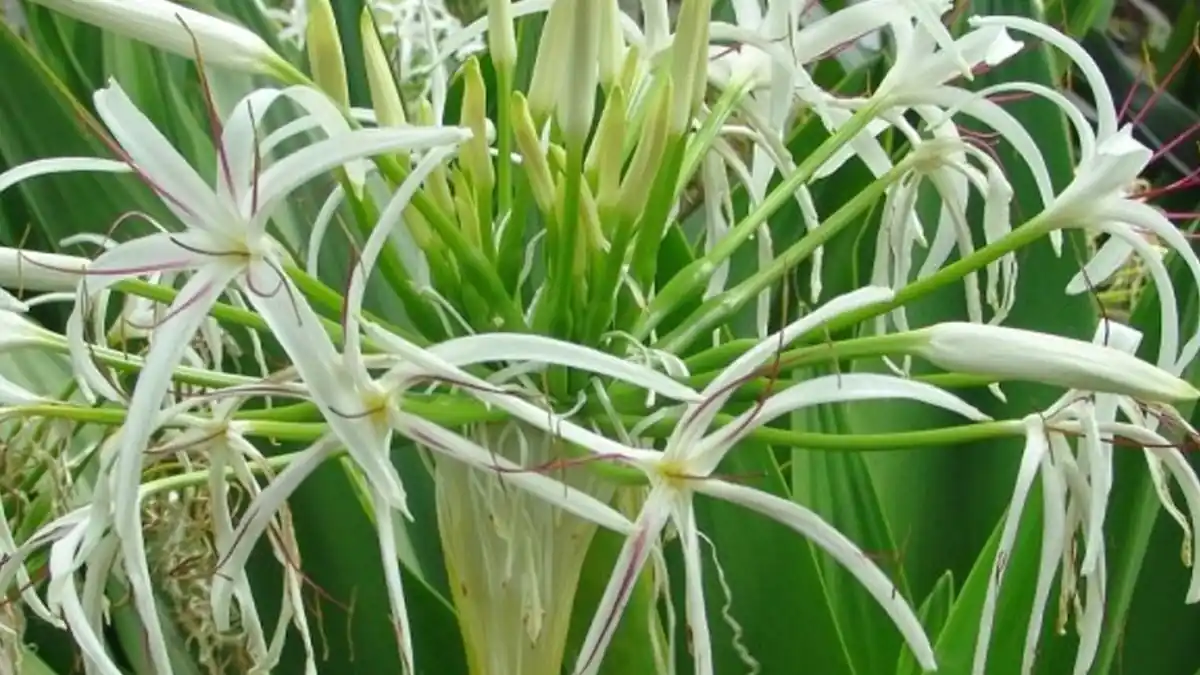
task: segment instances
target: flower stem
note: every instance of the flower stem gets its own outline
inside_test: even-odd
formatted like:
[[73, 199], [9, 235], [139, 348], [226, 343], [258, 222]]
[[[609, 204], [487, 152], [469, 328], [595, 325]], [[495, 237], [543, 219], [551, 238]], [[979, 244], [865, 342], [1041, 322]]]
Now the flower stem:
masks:
[[[776, 282], [817, 249], [851, 224], [859, 221], [859, 215], [873, 205], [887, 188], [908, 170], [908, 164], [902, 161], [855, 196], [819, 226], [797, 241], [767, 266], [734, 287], [707, 300], [672, 332], [662, 338], [654, 347], [672, 353], [678, 353], [690, 346], [695, 339], [721, 323], [772, 284]], [[664, 318], [648, 312], [646, 317], [651, 328]]]
[[717, 268], [726, 260], [781, 208], [794, 197], [797, 190], [810, 180], [813, 174], [839, 149], [848, 143], [874, 118], [876, 109], [869, 105], [858, 110], [847, 122], [809, 154], [790, 176], [779, 184], [758, 206], [733, 228], [706, 254], [687, 266], [677, 274], [662, 288], [631, 332], [639, 340], [645, 340], [656, 326], [682, 304], [701, 291]]

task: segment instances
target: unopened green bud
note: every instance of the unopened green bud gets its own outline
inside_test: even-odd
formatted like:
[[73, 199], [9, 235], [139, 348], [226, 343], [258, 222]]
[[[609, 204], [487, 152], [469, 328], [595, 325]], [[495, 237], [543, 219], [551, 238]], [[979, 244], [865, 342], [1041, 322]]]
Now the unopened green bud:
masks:
[[349, 108], [349, 97], [343, 50], [333, 10], [329, 0], [306, 0], [308, 16], [306, 41], [310, 66], [315, 84], [331, 98], [345, 108]]
[[535, 125], [526, 100], [520, 92], [514, 92], [511, 105], [513, 130], [518, 150], [522, 157], [522, 167], [533, 192], [534, 198], [542, 212], [548, 214], [553, 212], [555, 200], [555, 187], [546, 156], [541, 147]]
[[391, 127], [405, 125], [407, 121], [402, 100], [387, 56], [379, 37], [370, 8], [364, 8], [360, 20], [360, 31], [363, 44], [365, 68], [373, 106], [379, 125]]

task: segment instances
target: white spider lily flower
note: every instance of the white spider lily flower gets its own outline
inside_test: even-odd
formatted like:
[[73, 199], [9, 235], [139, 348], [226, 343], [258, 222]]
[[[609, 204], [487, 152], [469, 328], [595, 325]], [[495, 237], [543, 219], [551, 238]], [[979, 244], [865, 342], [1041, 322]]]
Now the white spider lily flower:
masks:
[[[267, 223], [282, 200], [300, 185], [325, 172], [375, 154], [454, 145], [468, 138], [469, 132], [458, 128], [371, 129], [340, 133], [299, 150], [257, 172], [261, 156], [255, 128], [272, 101], [288, 95], [288, 90], [254, 92], [238, 103], [227, 120], [218, 146], [219, 174], [216, 186], [210, 186], [137, 108], [117, 84], [112, 83], [93, 97], [97, 111], [124, 154], [127, 162], [69, 159], [40, 161], [36, 175], [79, 170], [118, 172], [136, 171], [161, 196], [166, 207], [187, 227], [182, 233], [160, 232], [121, 244], [92, 261], [78, 287], [79, 299], [66, 327], [74, 365], [101, 394], [112, 399], [122, 398], [91, 361], [84, 337], [82, 315], [90, 299], [120, 280], [158, 272], [193, 272], [155, 331], [141, 374], [129, 402], [129, 414], [121, 431], [121, 447], [105, 481], [110, 489], [97, 491], [97, 498], [113, 499], [113, 522], [139, 614], [144, 622], [151, 661], [159, 672], [169, 671], [169, 661], [149, 578], [136, 498], [143, 453], [154, 430], [157, 412], [174, 370], [216, 300], [230, 284], [237, 286], [285, 347], [310, 341], [312, 332], [322, 332], [317, 318], [283, 272], [283, 249], [266, 231]], [[334, 357], [331, 345], [324, 355], [308, 349], [291, 355], [298, 368], [313, 370], [328, 368]], [[322, 360], [303, 364], [305, 357]], [[107, 502], [98, 513], [109, 513]]]
[[[1113, 482], [1112, 470], [1114, 437], [1122, 437], [1143, 445], [1152, 481], [1167, 512], [1180, 524], [1184, 532], [1184, 561], [1191, 565], [1191, 542], [1200, 520], [1200, 482], [1179, 450], [1154, 430], [1158, 421], [1144, 414], [1138, 404], [1127, 396], [1072, 389], [1042, 413], [1026, 417], [1026, 445], [986, 595], [972, 672], [981, 675], [985, 672], [997, 599], [1012, 552], [1021, 515], [1036, 476], [1041, 475], [1044, 499], [1042, 544], [1032, 612], [1027, 629], [1021, 672], [1027, 674], [1033, 671], [1047, 603], [1058, 566], [1062, 569], [1059, 627], [1066, 626], [1070, 606], [1075, 605], [1079, 644], [1073, 673], [1088, 673], [1097, 653], [1103, 619], [1106, 585], [1106, 565], [1103, 529]], [[1097, 329], [1092, 343], [1131, 355], [1141, 342], [1142, 333], [1121, 324], [1103, 320]], [[1175, 505], [1167, 482], [1168, 472], [1182, 490], [1191, 516], [1189, 522]], [[1194, 567], [1187, 595], [1188, 602], [1200, 601], [1200, 571]], [[1077, 559], [1074, 541], [1078, 535], [1084, 543], [1083, 559]], [[1087, 583], [1082, 603], [1073, 602], [1080, 594], [1076, 585], [1081, 578]], [[1118, 410], [1132, 422], [1116, 422]]]
[[[984, 199], [983, 228], [986, 242], [990, 244], [1010, 232], [1010, 204], [1014, 193], [1001, 168], [989, 154], [965, 142], [948, 126], [934, 128], [934, 139], [925, 139], [902, 118], [896, 118], [896, 128], [908, 136], [914, 148], [903, 162], [912, 169], [887, 191], [883, 220], [877, 238], [871, 284], [885, 285], [897, 290], [911, 282], [915, 243], [930, 248], [916, 276], [923, 279], [942, 267], [955, 249], [963, 258], [975, 251], [968, 211], [972, 188]], [[1017, 269], [1015, 255], [1010, 254], [987, 266], [987, 304], [994, 310], [989, 322], [1001, 323], [1014, 304]], [[919, 191], [923, 181], [932, 184], [942, 201], [937, 229], [931, 246], [927, 243], [923, 225], [917, 213]], [[967, 316], [971, 322], [984, 323], [984, 298], [980, 292], [976, 272], [964, 276]], [[889, 314], [898, 331], [909, 330], [905, 307], [898, 307]], [[876, 332], [886, 333], [888, 314], [876, 318]]]
[[[1154, 153], [1134, 139], [1130, 125], [1121, 128], [1112, 94], [1098, 65], [1080, 45], [1054, 28], [1022, 17], [1008, 16], [971, 17], [972, 26], [1004, 27], [1030, 34], [1062, 51], [1083, 74], [1096, 103], [1097, 129], [1071, 116], [1079, 137], [1080, 155], [1074, 179], [1039, 217], [1055, 236], [1059, 228], [1092, 228], [1109, 235], [1109, 239], [1067, 286], [1069, 294], [1083, 293], [1108, 280], [1135, 254], [1143, 261], [1158, 290], [1162, 321], [1158, 364], [1178, 374], [1200, 353], [1200, 325], [1183, 346], [1179, 347], [1179, 326], [1175, 292], [1158, 251], [1146, 243], [1146, 234], [1152, 235], [1181, 257], [1196, 281], [1200, 281], [1200, 260], [1187, 240], [1167, 218], [1132, 194], [1134, 184], [1147, 167]], [[1051, 92], [1034, 91], [1053, 101], [1071, 115], [1074, 107]]]
[[197, 58], [196, 49], [206, 63], [243, 71], [277, 76], [283, 79], [294, 79], [295, 69], [255, 33], [235, 23], [165, 0], [33, 0], [37, 4], [119, 35], [150, 44], [160, 49], [192, 59]]
[[909, 351], [946, 370], [1002, 378], [1019, 379], [1088, 391], [1129, 395], [1148, 402], [1170, 402], [1197, 399], [1200, 394], [1192, 385], [1170, 373], [1120, 350], [1107, 346], [1024, 329], [960, 322], [945, 322], [914, 332], [914, 343]]
[[[754, 347], [729, 365], [702, 393], [703, 400], [689, 405], [662, 452], [630, 447], [585, 431], [561, 419], [535, 414], [522, 418], [606, 458], [616, 459], [646, 473], [652, 489], [619, 556], [597, 613], [586, 636], [574, 672], [578, 675], [596, 674], [637, 577], [669, 522], [674, 523], [682, 541], [686, 574], [687, 620], [697, 674], [710, 675], [713, 671], [710, 634], [705, 611], [699, 542], [691, 501], [695, 492], [736, 503], [775, 519], [814, 541], [853, 573], [891, 617], [922, 666], [929, 670], [935, 669], [933, 649], [911, 607], [897, 593], [890, 579], [855, 545], [807, 508], [773, 495], [717, 479], [712, 474], [729, 451], [757, 427], [791, 411], [813, 405], [871, 399], [901, 398], [921, 401], [956, 412], [976, 421], [987, 417], [955, 397], [935, 387], [890, 376], [855, 374], [817, 378], [777, 393], [752, 410], [710, 433], [708, 428], [739, 382], [752, 375], [779, 347], [844, 313], [890, 299], [893, 293], [887, 289], [870, 287], [836, 298]], [[520, 414], [515, 405], [509, 411]]]
[[[428, 153], [391, 198], [366, 244], [353, 273], [347, 300], [345, 353], [335, 358], [329, 337], [317, 329], [309, 335], [278, 336], [292, 358], [312, 398], [323, 413], [332, 432], [309, 448], [304, 457], [291, 464], [261, 495], [221, 556], [234, 569], [241, 569], [272, 515], [299, 484], [340, 445], [346, 446], [367, 477], [367, 485], [373, 505], [390, 602], [400, 638], [405, 671], [414, 672], [412, 643], [400, 574], [396, 566], [395, 510], [408, 515], [403, 485], [387, 457], [395, 432], [447, 458], [478, 469], [495, 471], [504, 483], [528, 492], [542, 500], [616, 531], [628, 532], [633, 525], [612, 508], [581, 491], [567, 487], [551, 477], [532, 472], [459, 435], [401, 409], [399, 404], [405, 390], [434, 378], [492, 391], [501, 401], [512, 397], [460, 370], [460, 366], [497, 361], [536, 361], [586, 370], [640, 384], [660, 394], [691, 401], [699, 395], [664, 375], [594, 350], [538, 336], [509, 334], [479, 335], [452, 340], [425, 351], [359, 318], [368, 273], [423, 180], [449, 157], [454, 148], [438, 148]], [[360, 327], [365, 329], [384, 351], [401, 356], [405, 361], [376, 381], [367, 369], [361, 350]], [[227, 612], [235, 589], [228, 578], [217, 578], [213, 585], [213, 611]], [[539, 419], [546, 415], [534, 405], [524, 404]]]

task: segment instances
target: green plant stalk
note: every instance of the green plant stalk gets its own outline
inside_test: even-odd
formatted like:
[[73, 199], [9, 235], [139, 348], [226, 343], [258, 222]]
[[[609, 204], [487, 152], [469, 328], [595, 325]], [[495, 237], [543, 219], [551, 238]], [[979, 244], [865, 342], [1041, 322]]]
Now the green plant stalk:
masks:
[[728, 232], [711, 250], [683, 269], [660, 290], [631, 332], [636, 339], [644, 341], [658, 324], [703, 287], [720, 264], [732, 256], [768, 219], [793, 198], [795, 194], [830, 157], [863, 130], [875, 116], [875, 106], [867, 105], [857, 111], [847, 122], [806, 157], [791, 175], [768, 194], [761, 204]]
[[512, 162], [513, 144], [511, 125], [511, 111], [509, 103], [512, 97], [514, 73], [512, 64], [503, 64], [496, 69], [496, 76], [498, 93], [496, 97], [497, 105], [496, 145], [498, 153], [496, 165], [497, 214], [500, 219], [511, 216], [513, 193], [513, 166]]
[[508, 213], [508, 219], [501, 234], [497, 257], [497, 268], [507, 291], [513, 298], [520, 298], [522, 289], [518, 287], [520, 272], [524, 262], [525, 236], [527, 222], [530, 217], [530, 206], [534, 199], [532, 189], [527, 180], [517, 181], [515, 175], [510, 174], [510, 180], [514, 181], [515, 198]]
[[[797, 241], [768, 265], [734, 287], [707, 300], [673, 331], [659, 340], [653, 347], [672, 353], [678, 353], [690, 346], [697, 337], [721, 323], [772, 284], [780, 280], [793, 268], [857, 219], [859, 215], [873, 205], [889, 186], [909, 170], [908, 162], [902, 161], [855, 196], [815, 229]], [[655, 327], [664, 317], [648, 312], [645, 317], [650, 326]]]
[[[861, 322], [883, 314], [921, 297], [983, 268], [1004, 256], [1032, 243], [1055, 229], [1055, 222], [1046, 220], [1044, 211], [998, 240], [942, 268], [938, 272], [905, 286], [897, 291], [891, 301], [865, 307], [839, 316], [827, 324], [823, 330], [832, 333], [849, 328]], [[811, 343], [818, 335], [814, 332], [800, 338]]]
[[704, 158], [719, 135], [721, 129], [748, 91], [748, 87], [728, 87], [710, 110], [701, 127], [692, 137], [686, 148], [676, 187], [676, 199], [683, 193], [688, 183], [699, 169]]
[[635, 223], [630, 219], [622, 216], [620, 207], [605, 207], [601, 208], [600, 215], [602, 223], [609, 219], [616, 220], [617, 224], [607, 253], [603, 254], [597, 277], [594, 281], [592, 298], [585, 320], [585, 325], [582, 336], [586, 344], [594, 345], [599, 343], [600, 339], [606, 328], [612, 320], [618, 297], [620, 274], [627, 250], [633, 234]]
[[582, 195], [583, 183], [584, 139], [568, 139], [564, 172], [565, 182], [562, 215], [557, 227], [546, 233], [546, 243], [551, 263], [551, 270], [545, 288], [546, 295], [539, 304], [534, 320], [535, 330], [564, 339], [570, 339], [572, 331], [571, 301], [577, 286], [575, 261], [579, 244], [579, 232], [582, 227]]

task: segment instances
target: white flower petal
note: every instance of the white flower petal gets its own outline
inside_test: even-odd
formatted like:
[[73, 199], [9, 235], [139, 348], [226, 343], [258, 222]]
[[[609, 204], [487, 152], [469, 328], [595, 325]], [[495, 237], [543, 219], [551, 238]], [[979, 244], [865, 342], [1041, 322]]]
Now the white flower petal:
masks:
[[564, 366], [621, 380], [676, 400], [691, 402], [699, 400], [701, 396], [692, 389], [655, 370], [585, 346], [537, 335], [509, 333], [489, 333], [454, 338], [430, 347], [428, 351], [459, 367], [498, 361], [522, 361]]
[[1117, 129], [1117, 117], [1111, 91], [1103, 74], [1092, 57], [1074, 40], [1047, 24], [1024, 17], [1014, 16], [973, 16], [968, 19], [968, 23], [973, 26], [1003, 26], [1030, 34], [1056, 47], [1074, 61], [1084, 75], [1090, 92], [1095, 99], [1098, 119], [1098, 136], [1103, 139], [1115, 133]]
[[580, 655], [573, 671], [574, 675], [594, 675], [598, 673], [605, 653], [632, 593], [638, 577], [651, 553], [658, 544], [658, 538], [669, 518], [672, 496], [668, 488], [655, 488], [648, 496], [634, 525], [635, 530], [626, 540], [619, 554], [610, 580], [601, 599], [596, 613], [580, 648]]
[[375, 226], [361, 250], [357, 264], [353, 267], [348, 290], [344, 301], [346, 306], [344, 323], [345, 345], [344, 353], [354, 373], [366, 373], [361, 361], [359, 318], [369, 276], [375, 266], [377, 259], [402, 217], [412, 198], [421, 187], [424, 181], [433, 171], [442, 166], [456, 150], [456, 146], [437, 147], [426, 154], [394, 193], [381, 213]]
[[630, 534], [634, 524], [607, 504], [552, 477], [538, 473], [537, 467], [522, 467], [440, 426], [394, 409], [389, 415], [397, 432], [449, 457], [482, 470], [494, 472], [497, 478], [525, 491], [538, 498], [582, 518], [621, 534]]
[[333, 452], [340, 443], [334, 434], [327, 434], [307, 448], [270, 482], [248, 506], [235, 532], [227, 542], [217, 542], [216, 554], [222, 565], [213, 573], [209, 599], [214, 621], [219, 631], [231, 630], [231, 602], [235, 589], [233, 574], [223, 572], [226, 568], [236, 571], [243, 570], [250, 554], [263, 535], [273, 518], [303, 481], [317, 469]]
[[[981, 614], [980, 628], [976, 642], [972, 671], [974, 675], [984, 675], [992, 633], [997, 601], [1008, 563], [1013, 551], [1020, 521], [1036, 476], [1049, 452], [1045, 424], [1039, 415], [1029, 415], [1024, 421], [1026, 440], [1012, 495], [1004, 522], [992, 572], [988, 578], [988, 585]], [[1056, 542], [1043, 533], [1043, 551], [1054, 548]], [[1040, 574], [1037, 583], [1041, 587], [1042, 581]]]
[[415, 675], [412, 635], [399, 567], [399, 557], [396, 538], [396, 529], [392, 514], [394, 508], [389, 496], [382, 493], [372, 484], [369, 488], [372, 501], [377, 535], [379, 539], [380, 555], [392, 613], [392, 623], [400, 643], [401, 672], [405, 675]]
[[287, 353], [330, 428], [346, 446], [352, 458], [369, 481], [387, 495], [396, 508], [405, 510], [405, 492], [399, 476], [387, 455], [383, 430], [363, 409], [365, 403], [352, 374], [339, 371], [341, 360], [315, 312], [287, 277], [273, 265], [261, 262], [252, 267], [250, 273], [270, 280], [267, 289], [251, 288], [244, 279], [240, 284], [250, 303], [267, 323], [276, 339]]
[[95, 158], [73, 157], [39, 159], [21, 163], [0, 174], [0, 193], [27, 179], [48, 175], [86, 171], [114, 173], [129, 173], [133, 170], [126, 162]]
[[[470, 138], [470, 130], [454, 127], [416, 127], [405, 129], [360, 129], [353, 132], [317, 142], [293, 153], [269, 167], [259, 178], [257, 197], [259, 207], [252, 225], [260, 233], [278, 202], [307, 181], [332, 169], [358, 159], [404, 150], [423, 150], [441, 146], [456, 145]], [[240, 196], [239, 209], [240, 213], [248, 213], [255, 195]]]
[[685, 577], [685, 612], [695, 675], [714, 675], [711, 632], [708, 624], [702, 574], [703, 570], [699, 534], [690, 494], [678, 497], [672, 501], [672, 514], [682, 549]]
[[1072, 278], [1065, 289], [1066, 293], [1070, 295], [1078, 295], [1107, 282], [1115, 273], [1121, 269], [1133, 254], [1134, 250], [1131, 244], [1121, 239], [1111, 238], [1102, 245], [1095, 255], [1086, 264], [1083, 269]]
[[692, 481], [694, 489], [715, 498], [738, 504], [771, 518], [799, 533], [827, 552], [853, 575], [882, 607], [897, 626], [922, 668], [927, 671], [937, 670], [933, 649], [918, 618], [890, 580], [860, 548], [814, 513], [801, 505], [761, 491], [715, 479]]
[[733, 385], [751, 374], [776, 352], [797, 338], [817, 328], [840, 315], [871, 305], [889, 301], [894, 295], [892, 289], [868, 286], [834, 298], [802, 318], [788, 325], [781, 331], [770, 336], [745, 352], [719, 374], [701, 393], [703, 403], [691, 405], [668, 441], [668, 448], [684, 448], [692, 446], [707, 429], [712, 420], [734, 392]]
[[424, 350], [365, 320], [362, 325], [365, 332], [383, 348], [422, 368], [425, 375], [444, 379], [456, 385], [464, 385], [465, 392], [482, 401], [505, 411], [519, 419], [604, 457], [636, 464], [655, 463], [661, 455], [657, 452], [630, 448], [579, 426], [552, 412], [532, 404], [518, 397], [498, 391], [493, 385], [454, 366], [430, 351]]
[[235, 216], [217, 197], [212, 188], [171, 144], [168, 140], [134, 104], [115, 81], [110, 80], [107, 87], [96, 92], [93, 98], [97, 112], [116, 140], [141, 174], [149, 181], [164, 203], [182, 221], [190, 226], [208, 230], [219, 224], [233, 221]]
[[141, 372], [129, 403], [128, 413], [121, 429], [117, 459], [108, 479], [114, 498], [113, 526], [120, 540], [124, 566], [143, 627], [152, 662], [163, 672], [169, 672], [169, 659], [146, 558], [139, 504], [139, 487], [144, 457], [164, 395], [169, 388], [173, 372], [194, 335], [225, 287], [240, 270], [237, 266], [219, 263], [201, 267], [184, 287], [167, 312], [168, 318], [156, 328]]
[[921, 402], [957, 413], [973, 421], [984, 421], [991, 418], [952, 394], [933, 385], [888, 375], [865, 373], [821, 376], [790, 387], [768, 398], [760, 405], [741, 415], [706, 437], [688, 451], [703, 476], [714, 470], [726, 453], [740, 440], [757, 428], [785, 414], [800, 408], [824, 404], [879, 399], [907, 399]]
[[1066, 487], [1062, 477], [1052, 464], [1051, 456], [1047, 453], [1042, 460], [1041, 471], [1043, 502], [1043, 524], [1042, 545], [1031, 617], [1027, 627], [1022, 664], [1022, 675], [1030, 675], [1033, 671], [1038, 647], [1041, 643], [1045, 611], [1051, 591], [1057, 567], [1063, 555], [1066, 541]]

